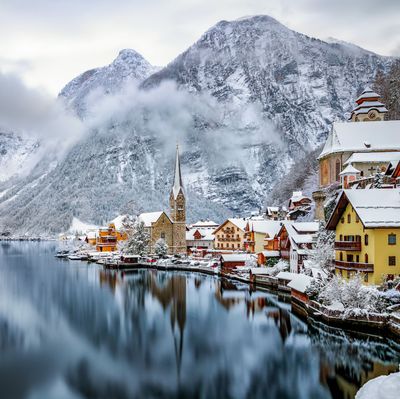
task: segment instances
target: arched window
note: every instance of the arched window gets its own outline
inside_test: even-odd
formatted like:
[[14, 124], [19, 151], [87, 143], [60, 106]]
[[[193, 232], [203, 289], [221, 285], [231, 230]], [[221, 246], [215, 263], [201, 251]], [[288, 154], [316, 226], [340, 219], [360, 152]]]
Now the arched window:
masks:
[[338, 240], [343, 241], [343, 236], [344, 235], [340, 234], [340, 239]]
[[366, 252], [365, 257], [365, 263], [368, 263], [368, 255]]
[[335, 179], [337, 182], [340, 180], [340, 176], [341, 168], [340, 161], [341, 160], [337, 159], [335, 165]]
[[364, 243], [367, 247], [368, 245], [368, 240], [369, 242], [368, 238], [368, 234], [367, 233], [364, 237]]

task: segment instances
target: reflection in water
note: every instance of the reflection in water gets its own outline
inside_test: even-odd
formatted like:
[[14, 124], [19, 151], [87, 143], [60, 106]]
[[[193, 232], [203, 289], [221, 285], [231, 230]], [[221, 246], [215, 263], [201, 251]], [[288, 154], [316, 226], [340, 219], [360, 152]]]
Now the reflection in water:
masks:
[[277, 297], [268, 293], [249, 290], [247, 286], [208, 276], [143, 270], [125, 274], [103, 271], [98, 265], [57, 260], [53, 256], [55, 245], [46, 243], [0, 243], [0, 382], [2, 397], [38, 399], [57, 398], [153, 398], [188, 397], [219, 398], [351, 398], [361, 384], [377, 375], [395, 370], [400, 357], [383, 342], [364, 337], [352, 338], [341, 332], [317, 325], [307, 326], [290, 313], [290, 307], [278, 301]]

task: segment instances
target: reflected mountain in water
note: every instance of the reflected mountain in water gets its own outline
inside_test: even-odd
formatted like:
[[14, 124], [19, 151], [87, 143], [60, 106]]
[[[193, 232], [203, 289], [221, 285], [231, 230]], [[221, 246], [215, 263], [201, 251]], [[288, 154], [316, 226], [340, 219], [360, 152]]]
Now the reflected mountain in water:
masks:
[[383, 341], [377, 342], [367, 337], [354, 340], [318, 326], [309, 327], [291, 313], [289, 305], [279, 302], [277, 296], [214, 277], [197, 274], [143, 270], [123, 274], [104, 270], [97, 265], [54, 259], [55, 245], [46, 243], [8, 243], [0, 246], [0, 382], [3, 396], [11, 399], [98, 398], [173, 398], [177, 397], [234, 398], [345, 398], [367, 379], [398, 366], [399, 356]]

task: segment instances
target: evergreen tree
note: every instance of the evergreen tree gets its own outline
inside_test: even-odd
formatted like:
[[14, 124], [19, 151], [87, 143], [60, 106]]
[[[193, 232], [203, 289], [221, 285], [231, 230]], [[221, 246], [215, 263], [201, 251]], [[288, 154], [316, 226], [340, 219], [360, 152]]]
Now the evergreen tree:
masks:
[[164, 239], [161, 238], [157, 240], [154, 247], [154, 251], [157, 256], [161, 257], [161, 258], [166, 256], [168, 252], [169, 247]]
[[373, 87], [374, 91], [381, 95], [382, 101], [386, 106], [388, 110], [387, 117], [388, 120], [400, 120], [400, 60], [396, 60], [392, 65], [390, 69], [386, 74], [379, 70], [376, 75]]
[[130, 234], [128, 238], [128, 242], [125, 251], [126, 253], [138, 255], [142, 256], [148, 254], [149, 250], [149, 243], [150, 239], [149, 235], [144, 226], [143, 222], [136, 221], [134, 224]]

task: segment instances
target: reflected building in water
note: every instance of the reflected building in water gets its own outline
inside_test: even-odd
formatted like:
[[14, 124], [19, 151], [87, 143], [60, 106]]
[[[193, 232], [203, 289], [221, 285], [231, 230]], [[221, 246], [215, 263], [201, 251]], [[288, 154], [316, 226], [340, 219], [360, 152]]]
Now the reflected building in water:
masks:
[[157, 275], [151, 275], [149, 287], [151, 295], [159, 301], [165, 312], [169, 307], [170, 311], [170, 318], [173, 337], [178, 376], [179, 379], [181, 369], [185, 327], [186, 321], [186, 277], [177, 275], [169, 278], [165, 281], [161, 281], [157, 279]]

